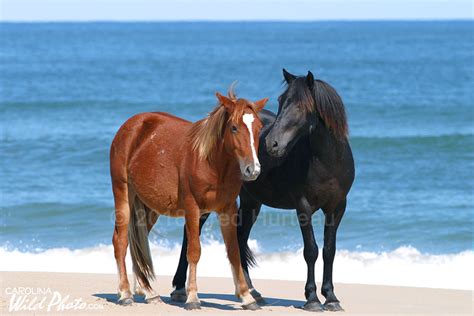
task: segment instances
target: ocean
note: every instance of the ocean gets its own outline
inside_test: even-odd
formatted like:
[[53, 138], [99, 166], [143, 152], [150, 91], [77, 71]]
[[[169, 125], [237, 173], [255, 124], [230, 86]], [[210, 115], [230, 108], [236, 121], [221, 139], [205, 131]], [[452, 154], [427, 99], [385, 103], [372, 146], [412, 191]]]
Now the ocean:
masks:
[[[278, 96], [283, 92], [281, 68], [302, 76], [310, 69], [315, 76], [333, 85], [344, 100], [349, 119], [350, 139], [356, 165], [356, 178], [348, 198], [348, 206], [338, 233], [338, 250], [334, 271], [334, 282], [371, 283], [473, 289], [474, 141], [474, 21], [469, 21], [421, 22], [189, 23], [0, 23], [0, 179], [0, 229], [0, 270], [60, 271], [116, 273], [111, 243], [114, 221], [114, 212], [109, 170], [108, 151], [115, 133], [125, 120], [136, 113], [147, 111], [164, 111], [194, 121], [203, 117], [216, 105], [215, 92], [225, 93], [232, 82], [238, 80], [237, 94], [252, 100], [269, 97], [268, 109], [276, 111]], [[252, 277], [305, 280], [306, 267], [302, 254], [303, 244], [295, 212], [264, 207], [251, 235], [251, 246], [258, 253], [259, 264]], [[152, 249], [158, 274], [173, 274], [176, 267], [184, 220], [161, 217], [151, 234]], [[231, 276], [217, 220], [212, 215], [202, 232], [203, 254], [198, 275]], [[319, 211], [313, 221], [318, 244], [322, 250], [323, 217]], [[316, 268], [322, 270], [321, 255]]]

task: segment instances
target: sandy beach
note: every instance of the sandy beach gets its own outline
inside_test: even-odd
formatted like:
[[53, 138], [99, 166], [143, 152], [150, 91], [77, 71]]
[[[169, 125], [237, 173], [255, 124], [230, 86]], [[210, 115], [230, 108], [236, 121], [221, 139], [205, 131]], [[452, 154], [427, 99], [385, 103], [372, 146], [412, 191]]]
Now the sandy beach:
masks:
[[[107, 315], [126, 314], [154, 315], [175, 314], [191, 315], [196, 314], [229, 315], [248, 314], [261, 315], [306, 314], [302, 309], [304, 283], [299, 281], [255, 280], [254, 284], [265, 297], [267, 304], [255, 312], [243, 311], [233, 293], [233, 284], [231, 279], [202, 277], [198, 278], [199, 294], [202, 304], [202, 310], [189, 312], [183, 309], [183, 304], [171, 302], [169, 296], [171, 289], [171, 276], [159, 276], [154, 285], [161, 295], [163, 303], [153, 304], [145, 304], [140, 296], [132, 306], [120, 306], [116, 304], [116, 276], [111, 274], [48, 273], [44, 272], [0, 272], [1, 287], [0, 314], [65, 314], [69, 313], [80, 314], [103, 314]], [[349, 284], [336, 284], [337, 294], [346, 312], [337, 313], [346, 315], [365, 314], [440, 314], [473, 315], [473, 291], [384, 286]], [[9, 311], [13, 306], [14, 310]]]

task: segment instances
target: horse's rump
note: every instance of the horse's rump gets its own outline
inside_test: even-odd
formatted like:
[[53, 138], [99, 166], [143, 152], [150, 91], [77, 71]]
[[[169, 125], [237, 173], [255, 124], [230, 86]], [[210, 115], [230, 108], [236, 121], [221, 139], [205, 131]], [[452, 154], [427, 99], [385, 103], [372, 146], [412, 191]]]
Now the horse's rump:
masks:
[[183, 143], [191, 123], [166, 113], [142, 113], [134, 116], [125, 122], [119, 130], [112, 144], [111, 167], [117, 162], [126, 168], [112, 168], [112, 179], [117, 178], [126, 179], [127, 184], [132, 186], [133, 190], [148, 207], [162, 213], [166, 213], [177, 208], [177, 189], [179, 164], [183, 156], [183, 151], [187, 146]]

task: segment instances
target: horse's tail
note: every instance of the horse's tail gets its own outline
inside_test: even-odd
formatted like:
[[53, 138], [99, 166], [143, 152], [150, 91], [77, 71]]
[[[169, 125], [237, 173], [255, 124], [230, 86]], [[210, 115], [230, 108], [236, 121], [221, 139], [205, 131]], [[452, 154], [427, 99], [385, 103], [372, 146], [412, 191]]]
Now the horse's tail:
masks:
[[239, 244], [240, 248], [241, 258], [241, 260], [243, 263], [244, 261], [248, 268], [249, 267], [254, 267], [257, 265], [257, 261], [254, 254], [248, 246], [248, 243], [246, 242], [242, 242], [242, 244]]
[[154, 281], [155, 277], [148, 238], [147, 217], [146, 207], [138, 197], [135, 197], [131, 211], [129, 226], [129, 236], [128, 234], [131, 255], [133, 266], [133, 270], [141, 287], [151, 291], [150, 279]]
[[[245, 267], [245, 266], [250, 267], [254, 267], [258, 264], [257, 263], [255, 256], [251, 250], [248, 245], [248, 240], [242, 236], [242, 224], [239, 219], [239, 223], [237, 228], [240, 256], [241, 260], [241, 264]], [[240, 208], [239, 213], [242, 211]], [[238, 215], [241, 216], [241, 214]]]

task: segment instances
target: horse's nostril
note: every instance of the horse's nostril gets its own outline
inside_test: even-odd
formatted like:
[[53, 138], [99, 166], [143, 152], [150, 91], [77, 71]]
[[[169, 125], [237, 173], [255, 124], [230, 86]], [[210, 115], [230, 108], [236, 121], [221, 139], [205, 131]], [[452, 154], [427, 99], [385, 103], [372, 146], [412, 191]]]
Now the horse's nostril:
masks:
[[278, 147], [278, 142], [276, 141], [274, 141], [272, 147], [274, 148]]
[[245, 170], [245, 175], [249, 176], [249, 174], [250, 176], [252, 172], [250, 166], [247, 166]]

